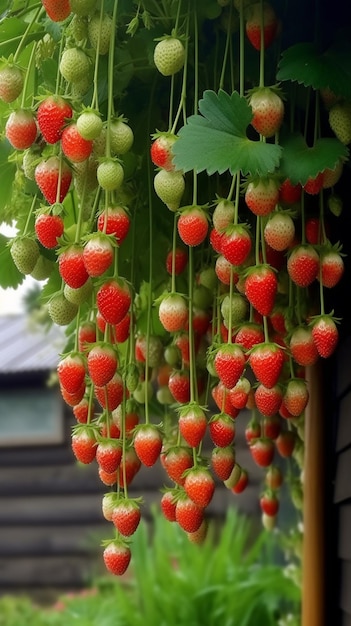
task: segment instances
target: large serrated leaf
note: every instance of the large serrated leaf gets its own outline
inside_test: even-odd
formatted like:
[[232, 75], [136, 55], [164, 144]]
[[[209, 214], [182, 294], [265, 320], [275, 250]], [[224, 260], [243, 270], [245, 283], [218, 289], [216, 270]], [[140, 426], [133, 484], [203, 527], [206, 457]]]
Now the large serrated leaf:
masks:
[[174, 146], [174, 162], [177, 168], [185, 172], [193, 170], [198, 172], [206, 171], [210, 175], [217, 173], [221, 174], [228, 170], [233, 173], [240, 171], [245, 175], [258, 175], [262, 176], [272, 172], [278, 167], [281, 154], [280, 146], [259, 141], [250, 140], [245, 133], [252, 119], [252, 112], [245, 98], [234, 92], [230, 95], [221, 89], [217, 94], [213, 91], [209, 90], [204, 92], [203, 98], [199, 101], [199, 110], [201, 115], [194, 115], [189, 117], [186, 125], [179, 130], [179, 138]]
[[16, 289], [20, 285], [22, 284], [24, 279], [24, 275], [17, 269], [12, 259], [9, 246], [8, 247], [9, 238], [5, 237], [4, 235], [0, 234], [0, 287], [5, 288], [12, 288]]
[[289, 178], [293, 184], [301, 183], [303, 186], [309, 178], [317, 176], [318, 173], [323, 171], [327, 168], [333, 169], [340, 159], [347, 159], [349, 154], [347, 147], [338, 140], [334, 138], [323, 138], [317, 139], [312, 147], [308, 146], [304, 137], [300, 134], [295, 134], [283, 139], [282, 138], [283, 154], [280, 165], [280, 171], [284, 177]]

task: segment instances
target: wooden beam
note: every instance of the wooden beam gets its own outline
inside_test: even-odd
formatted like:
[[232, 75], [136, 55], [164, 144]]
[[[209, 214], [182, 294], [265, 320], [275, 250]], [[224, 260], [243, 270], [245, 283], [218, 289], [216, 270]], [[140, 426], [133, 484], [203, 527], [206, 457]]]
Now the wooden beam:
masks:
[[325, 590], [324, 586], [325, 574], [325, 555], [324, 544], [325, 540], [324, 517], [324, 486], [323, 472], [325, 460], [324, 455], [324, 423], [325, 417], [323, 409], [323, 378], [322, 364], [319, 362], [306, 372], [309, 387], [310, 397], [305, 416], [305, 448], [304, 471], [304, 535], [302, 567], [303, 571], [302, 598], [302, 626], [325, 626]]

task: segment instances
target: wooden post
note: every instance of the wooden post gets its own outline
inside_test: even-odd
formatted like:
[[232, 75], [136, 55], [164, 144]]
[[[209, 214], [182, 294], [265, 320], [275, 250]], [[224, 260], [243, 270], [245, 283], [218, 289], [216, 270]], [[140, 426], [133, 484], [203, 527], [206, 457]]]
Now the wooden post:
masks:
[[319, 362], [306, 372], [310, 395], [308, 407], [305, 416], [305, 447], [304, 470], [304, 534], [302, 566], [303, 570], [302, 597], [302, 626], [324, 626], [325, 604], [324, 574], [325, 564], [324, 541], [324, 487], [323, 472], [325, 460], [324, 455], [324, 423], [322, 366]]

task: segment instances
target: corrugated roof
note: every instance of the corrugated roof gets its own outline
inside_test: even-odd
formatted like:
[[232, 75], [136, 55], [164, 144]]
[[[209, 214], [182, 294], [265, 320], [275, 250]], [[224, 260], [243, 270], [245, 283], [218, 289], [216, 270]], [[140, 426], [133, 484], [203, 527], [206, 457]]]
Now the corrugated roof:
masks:
[[0, 315], [0, 375], [36, 371], [47, 371], [55, 369], [59, 359], [65, 343], [65, 336], [62, 328], [54, 325], [47, 330], [43, 328], [30, 324], [28, 315], [24, 314]]

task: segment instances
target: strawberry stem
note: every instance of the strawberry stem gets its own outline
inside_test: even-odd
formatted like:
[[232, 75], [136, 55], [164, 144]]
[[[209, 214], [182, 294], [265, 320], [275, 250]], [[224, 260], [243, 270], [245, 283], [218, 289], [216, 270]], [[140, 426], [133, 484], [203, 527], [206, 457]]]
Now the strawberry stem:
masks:
[[264, 0], [260, 0], [260, 47], [259, 70], [259, 86], [264, 88], [264, 71], [265, 53], [264, 30]]
[[16, 63], [18, 59], [26, 40], [29, 33], [34, 24], [38, 22], [40, 14], [44, 11], [42, 4], [38, 7], [38, 9], [34, 14], [21, 38], [20, 42], [16, 50], [13, 60], [14, 63]]
[[91, 107], [99, 110], [98, 95], [98, 73], [100, 53], [101, 31], [101, 25], [103, 20], [104, 12], [104, 0], [102, 0], [100, 8], [98, 36], [97, 41], [95, 57], [94, 73], [93, 82], [93, 91], [91, 103]]
[[225, 76], [228, 57], [230, 41], [231, 41], [231, 31], [232, 9], [232, 3], [230, 3], [230, 7], [228, 20], [227, 24], [226, 39], [222, 65], [219, 83], [218, 90], [224, 89], [224, 80]]
[[112, 22], [108, 61], [108, 75], [107, 79], [108, 83], [107, 114], [107, 125], [106, 146], [105, 153], [107, 157], [111, 157], [111, 145], [110, 128], [114, 110], [113, 104], [114, 100], [113, 92], [114, 80], [114, 63], [115, 41], [116, 25], [118, 4], [118, 0], [115, 0], [112, 16]]
[[245, 84], [245, 24], [244, 15], [243, 0], [239, 0], [239, 92], [240, 96], [244, 96]]
[[189, 270], [188, 274], [189, 278], [188, 294], [189, 300], [189, 323], [188, 321], [189, 329], [189, 359], [190, 381], [190, 402], [194, 402], [196, 396], [195, 389], [196, 371], [195, 356], [194, 343], [193, 320], [193, 297], [194, 275], [194, 267], [193, 250], [191, 246], [189, 246]]
[[31, 203], [31, 204], [27, 217], [23, 232], [23, 236], [25, 236], [27, 233], [29, 226], [30, 221], [35, 208], [36, 203], [37, 199], [37, 194], [35, 194]]
[[34, 61], [37, 44], [38, 43], [34, 43], [30, 56], [27, 69], [25, 73], [25, 77], [24, 82], [21, 98], [21, 108], [25, 108], [25, 104], [27, 93], [27, 89], [29, 81], [31, 77], [31, 70], [33, 66], [33, 61]]

